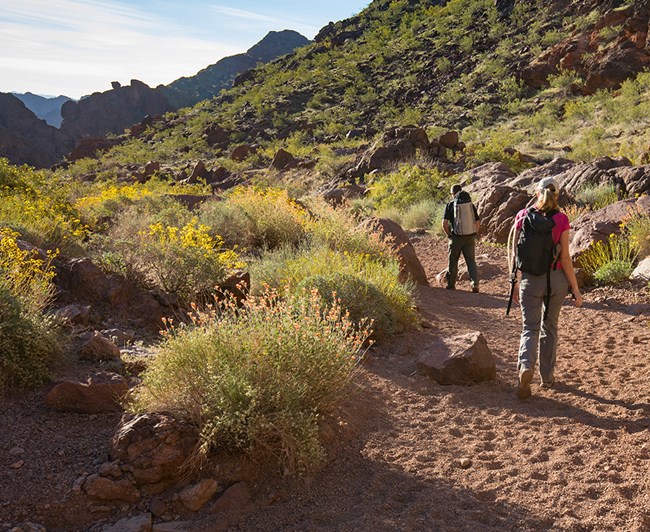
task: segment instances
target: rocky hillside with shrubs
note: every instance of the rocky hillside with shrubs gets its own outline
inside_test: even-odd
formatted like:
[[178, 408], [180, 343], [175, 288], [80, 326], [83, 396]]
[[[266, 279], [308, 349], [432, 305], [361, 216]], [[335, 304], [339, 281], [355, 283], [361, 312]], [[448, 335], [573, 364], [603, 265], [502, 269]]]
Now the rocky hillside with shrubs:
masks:
[[[650, 76], [644, 71], [650, 2], [586, 1], [376, 0], [357, 16], [324, 27], [312, 44], [239, 76], [234, 87], [211, 100], [135, 124], [125, 134], [88, 141], [52, 171], [0, 162], [0, 391], [11, 407], [2, 411], [7, 457], [0, 481], [19, 487], [0, 501], [6, 527], [35, 520], [55, 529], [148, 529], [153, 525], [185, 528], [202, 510], [207, 529], [226, 528], [256, 506], [263, 522], [280, 496], [271, 488], [337, 465], [336, 449], [347, 452], [338, 467], [360, 460], [359, 471], [378, 464], [370, 482], [391, 488], [406, 482], [414, 494], [423, 488], [409, 480], [424, 473], [438, 492], [440, 478], [451, 478], [455, 512], [464, 524], [520, 529], [531, 507], [540, 528], [583, 518], [594, 528], [615, 528], [631, 518], [644, 530], [647, 491], [636, 485], [648, 454], [637, 438], [647, 427], [647, 397], [639, 380], [648, 362], [632, 356], [604, 323], [632, 331], [631, 344], [647, 342], [650, 305], [650, 172], [645, 129], [649, 109]], [[563, 189], [559, 202], [573, 224], [571, 250], [591, 307], [586, 315], [573, 314], [590, 340], [571, 349], [580, 373], [559, 396], [540, 397], [536, 406], [509, 404], [504, 398], [516, 373], [512, 357], [517, 328], [501, 318], [506, 273], [503, 247], [516, 212], [531, 201], [537, 181], [553, 175]], [[446, 246], [439, 223], [453, 183], [469, 190], [481, 214], [481, 294], [430, 288], [443, 266]], [[534, 439], [523, 426], [555, 434], [563, 446], [588, 441], [591, 454], [575, 447], [539, 451], [531, 467], [549, 467], [531, 476], [518, 465]], [[580, 485], [566, 487], [567, 470], [611, 494], [615, 512], [593, 512], [579, 502], [599, 500]], [[532, 481], [548, 480], [553, 498], [570, 496], [571, 514], [527, 499]], [[611, 398], [600, 398], [608, 378], [589, 371], [602, 343], [612, 382], [632, 381], [629, 389], [614, 387]], [[464, 345], [462, 369], [442, 377], [430, 352], [438, 345], [447, 364], [457, 346]], [[390, 454], [407, 426], [410, 442], [427, 448]], [[59, 427], [51, 445], [26, 422]], [[638, 461], [603, 469], [602, 457], [612, 455]], [[437, 385], [485, 382], [479, 390], [467, 385], [443, 393]], [[470, 327], [488, 332], [494, 357], [481, 331], [449, 337]], [[416, 379], [416, 361], [436, 383]], [[334, 511], [315, 510], [328, 524], [339, 518]], [[366, 397], [343, 403], [352, 391], [351, 381]], [[355, 483], [352, 472], [329, 493]], [[518, 507], [494, 505], [496, 492]], [[359, 432], [375, 441], [360, 451]], [[398, 463], [398, 483], [384, 480]], [[471, 456], [453, 456], [460, 442]], [[385, 426], [397, 414], [399, 428]], [[430, 436], [444, 428], [440, 442]]]

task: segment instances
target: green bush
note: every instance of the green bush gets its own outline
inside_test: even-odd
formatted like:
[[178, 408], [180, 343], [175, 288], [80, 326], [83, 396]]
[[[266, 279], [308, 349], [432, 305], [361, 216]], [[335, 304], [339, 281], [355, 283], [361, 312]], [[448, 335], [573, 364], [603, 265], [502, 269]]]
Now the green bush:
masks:
[[8, 387], [33, 387], [43, 383], [49, 378], [49, 369], [56, 360], [61, 351], [61, 342], [56, 324], [51, 319], [44, 316], [43, 311], [51, 301], [54, 291], [52, 280], [54, 273], [48, 262], [41, 260], [35, 253], [22, 250], [17, 243], [17, 233], [4, 229], [0, 229], [0, 391]]
[[210, 227], [209, 232], [213, 237], [220, 236], [223, 240], [226, 246], [232, 248], [239, 247], [244, 251], [259, 245], [259, 240], [256, 235], [256, 227], [254, 221], [251, 217], [247, 216], [245, 210], [235, 203], [228, 201], [210, 201], [202, 204], [198, 213], [199, 220], [204, 224]]
[[610, 184], [588, 184], [580, 188], [575, 195], [577, 201], [581, 204], [589, 207], [593, 210], [597, 210], [617, 202], [618, 200], [618, 196], [614, 185]]
[[[379, 337], [403, 331], [415, 323], [415, 313], [413, 307], [413, 284], [399, 282], [399, 263], [396, 257], [377, 259], [367, 254], [357, 254], [335, 251], [324, 245], [316, 245], [312, 247], [305, 245], [298, 249], [282, 248], [262, 256], [260, 260], [250, 264], [253, 293], [263, 293], [267, 287], [278, 289], [283, 286], [289, 286], [291, 290], [297, 290], [306, 279], [320, 276], [330, 279], [336, 273], [338, 279], [358, 278], [364, 285], [371, 286], [382, 295], [382, 301], [386, 308], [368, 306], [366, 317], [375, 322], [374, 333]], [[391, 316], [390, 320], [383, 319], [383, 316]], [[343, 300], [344, 309], [347, 302]]]
[[227, 200], [242, 210], [251, 223], [254, 233], [253, 239], [256, 247], [261, 248], [273, 249], [286, 244], [297, 245], [306, 238], [305, 225], [308, 215], [304, 208], [299, 205], [290, 197], [286, 191], [272, 188], [238, 187]]
[[584, 270], [587, 277], [599, 285], [617, 284], [627, 279], [634, 269], [634, 264], [638, 254], [638, 248], [624, 235], [616, 235], [612, 234], [607, 241], [595, 241], [589, 247], [578, 259], [578, 263]]
[[273, 293], [247, 299], [243, 308], [227, 307], [218, 315], [214, 313], [197, 314], [194, 328], [170, 330], [157, 356], [143, 377], [143, 382], [135, 394], [132, 409], [136, 411], [169, 411], [196, 424], [200, 431], [202, 452], [219, 451], [244, 451], [256, 456], [272, 457], [290, 471], [309, 469], [322, 461], [324, 454], [319, 438], [319, 420], [333, 408], [342, 395], [361, 354], [361, 348], [367, 336], [365, 327], [355, 328], [336, 304], [328, 305], [315, 293], [300, 292], [281, 294]]
[[401, 164], [396, 171], [381, 175], [373, 179], [369, 185], [370, 196], [378, 209], [394, 207], [399, 209], [403, 209], [416, 202], [429, 199], [441, 199], [447, 194], [444, 183], [444, 175], [436, 168], [423, 168], [417, 165]]
[[629, 216], [624, 219], [623, 224], [625, 231], [633, 245], [639, 250], [639, 257], [645, 257], [650, 256], [650, 215], [636, 211], [632, 211]]
[[404, 228], [413, 230], [424, 229], [429, 229], [441, 224], [442, 216], [443, 213], [440, 207], [444, 208], [445, 204], [443, 201], [438, 201], [431, 199], [418, 202], [408, 207], [402, 214], [402, 224]]
[[323, 200], [319, 199], [312, 199], [306, 202], [311, 216], [305, 226], [310, 240], [314, 245], [325, 244], [335, 251], [366, 255], [374, 258], [393, 257], [394, 252], [390, 244], [383, 240], [380, 233], [370, 230], [366, 227], [361, 225], [351, 212], [343, 208], [334, 208]]

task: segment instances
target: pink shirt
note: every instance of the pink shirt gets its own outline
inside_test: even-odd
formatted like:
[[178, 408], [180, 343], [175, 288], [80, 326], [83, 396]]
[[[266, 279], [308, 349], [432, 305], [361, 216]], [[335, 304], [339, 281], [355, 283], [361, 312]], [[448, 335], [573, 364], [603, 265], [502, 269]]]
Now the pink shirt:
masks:
[[[552, 230], [552, 236], [555, 244], [559, 244], [562, 233], [571, 229], [568, 217], [564, 213], [560, 211], [553, 216], [552, 218], [555, 223], [555, 225]], [[517, 230], [521, 230], [523, 223], [523, 219], [529, 211], [528, 207], [518, 212], [515, 218], [515, 221]], [[560, 270], [563, 268], [559, 260], [555, 269]]]

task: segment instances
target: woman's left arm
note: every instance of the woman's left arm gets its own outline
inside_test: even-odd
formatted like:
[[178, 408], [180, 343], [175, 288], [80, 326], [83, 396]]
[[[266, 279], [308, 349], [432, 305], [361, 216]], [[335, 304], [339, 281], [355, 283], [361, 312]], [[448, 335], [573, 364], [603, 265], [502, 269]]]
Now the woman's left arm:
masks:
[[560, 261], [564, 273], [570, 285], [571, 291], [575, 298], [574, 304], [577, 308], [583, 305], [583, 298], [580, 292], [575, 274], [575, 272], [569, 252], [569, 230], [567, 230], [562, 232], [560, 240]]

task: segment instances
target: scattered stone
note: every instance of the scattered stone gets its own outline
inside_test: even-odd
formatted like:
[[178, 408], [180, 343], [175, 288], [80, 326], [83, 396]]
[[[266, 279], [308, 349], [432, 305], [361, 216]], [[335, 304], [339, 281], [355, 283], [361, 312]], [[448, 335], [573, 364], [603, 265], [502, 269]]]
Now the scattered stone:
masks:
[[82, 346], [79, 352], [80, 359], [94, 362], [105, 361], [112, 361], [120, 359], [120, 350], [112, 341], [102, 335], [99, 331], [95, 331], [94, 335]]
[[42, 525], [37, 523], [29, 522], [24, 522], [20, 526], [11, 530], [18, 532], [46, 532], [46, 528]]
[[104, 477], [107, 477], [117, 479], [121, 477], [123, 473], [117, 462], [113, 462], [111, 463], [105, 463], [100, 466], [99, 470], [99, 474]]
[[494, 379], [496, 375], [496, 361], [484, 337], [480, 331], [476, 331], [463, 335], [440, 338], [432, 343], [426, 353], [419, 358], [417, 366], [419, 372], [442, 384], [469, 384]]
[[152, 532], [152, 516], [148, 513], [144, 513], [134, 517], [126, 518], [120, 520], [111, 527], [107, 528], [104, 528], [104, 532]]
[[12, 456], [16, 456], [24, 454], [24, 449], [19, 447], [12, 447], [14, 448], [10, 449], [9, 454]]
[[205, 505], [216, 492], [218, 488], [218, 483], [213, 479], [205, 479], [198, 483], [184, 489], [179, 496], [181, 501], [185, 507], [194, 512], [198, 510]]
[[633, 280], [637, 280], [641, 281], [646, 282], [650, 281], [650, 257], [646, 257], [639, 263], [632, 273], [630, 278]]
[[82, 491], [83, 485], [86, 481], [87, 475], [83, 475], [75, 480], [73, 484], [72, 490], [75, 495], [79, 495]]
[[67, 324], [78, 325], [88, 325], [90, 316], [91, 306], [89, 305], [85, 305], [71, 304], [59, 309], [55, 312], [55, 316]]
[[9, 467], [13, 469], [18, 469], [22, 468], [25, 462], [23, 461], [25, 460], [20, 460], [16, 462], [11, 464]]
[[45, 404], [49, 407], [60, 411], [93, 414], [104, 412], [117, 411], [122, 410], [121, 401], [128, 391], [127, 381], [123, 376], [112, 373], [100, 372], [89, 377], [86, 383], [69, 381], [60, 382], [51, 390], [45, 398]]
[[253, 502], [246, 482], [239, 482], [226, 489], [222, 496], [214, 503], [210, 509], [210, 513], [239, 513], [247, 510]]
[[83, 487], [88, 496], [93, 499], [107, 501], [122, 501], [134, 503], [140, 500], [140, 493], [132, 483], [126, 479], [120, 480], [112, 480], [101, 476], [96, 473], [87, 477]]
[[102, 335], [109, 339], [119, 347], [125, 347], [134, 343], [135, 339], [135, 334], [130, 332], [123, 331], [119, 329], [107, 329], [100, 331]]
[[283, 149], [279, 149], [276, 153], [271, 163], [271, 168], [278, 170], [283, 170], [292, 168], [296, 166], [297, 162], [293, 155], [287, 151]]
[[459, 135], [457, 131], [448, 131], [441, 136], [440, 136], [439, 140], [440, 144], [441, 144], [447, 148], [452, 149], [456, 148], [459, 142]]
[[149, 509], [153, 516], [159, 517], [165, 514], [168, 510], [167, 505], [165, 501], [159, 497], [154, 497], [150, 502]]
[[459, 460], [459, 464], [462, 469], [467, 469], [471, 467], [472, 465], [472, 461], [471, 459], [467, 457], [464, 457]]
[[255, 148], [248, 144], [243, 144], [235, 147], [231, 153], [230, 158], [235, 161], [243, 161], [250, 155], [255, 152]]

